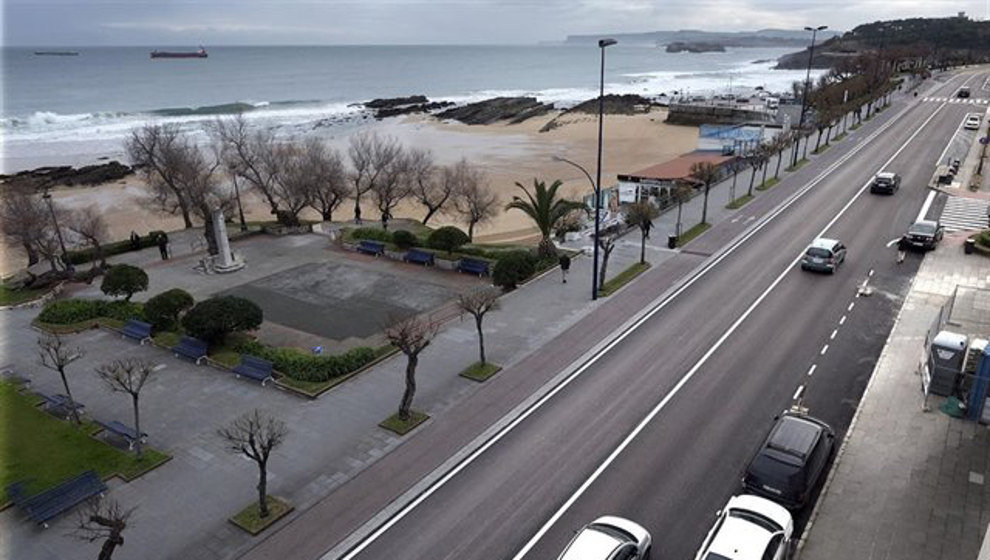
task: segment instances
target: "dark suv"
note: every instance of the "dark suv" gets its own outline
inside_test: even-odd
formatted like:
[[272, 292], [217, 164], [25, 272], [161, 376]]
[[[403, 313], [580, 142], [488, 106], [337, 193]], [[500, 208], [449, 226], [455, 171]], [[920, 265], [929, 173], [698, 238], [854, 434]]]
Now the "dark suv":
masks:
[[748, 491], [768, 498], [790, 509], [801, 509], [806, 505], [813, 490], [825, 472], [826, 465], [834, 447], [834, 432], [825, 422], [804, 414], [787, 411], [781, 415], [757, 454], [748, 465], [743, 480], [743, 485]]
[[944, 229], [938, 222], [929, 220], [920, 220], [911, 225], [901, 239], [899, 243], [899, 249], [904, 250], [909, 249], [934, 250], [944, 234]]
[[895, 173], [883, 172], [876, 175], [870, 186], [870, 192], [875, 193], [894, 194], [899, 188], [901, 181], [901, 177]]
[[970, 96], [970, 88], [967, 86], [963, 86], [958, 90], [957, 95], [958, 98], [969, 98]]

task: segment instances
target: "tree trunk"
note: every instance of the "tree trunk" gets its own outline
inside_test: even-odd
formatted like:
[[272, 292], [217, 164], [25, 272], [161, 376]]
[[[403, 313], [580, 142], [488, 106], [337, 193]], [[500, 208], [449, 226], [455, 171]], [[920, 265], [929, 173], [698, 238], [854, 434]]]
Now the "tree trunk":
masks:
[[75, 406], [75, 402], [72, 396], [67, 379], [65, 374], [64, 367], [60, 367], [59, 371], [67, 397], [68, 397], [69, 405], [75, 424], [80, 425], [81, 423], [78, 412]]
[[418, 355], [407, 355], [408, 360], [407, 362], [405, 378], [406, 387], [400, 405], [398, 415], [400, 419], [404, 421], [409, 420], [410, 416], [411, 406], [416, 389], [415, 372], [418, 361]]
[[611, 253], [614, 248], [614, 244], [611, 247], [607, 247], [603, 250], [602, 255], [602, 262], [600, 272], [598, 290], [599, 288], [599, 292], [603, 287], [606, 280], [607, 272], [607, 267], [609, 259]]
[[134, 415], [134, 420], [136, 435], [135, 445], [136, 456], [140, 459], [142, 456], [142, 447], [140, 422], [139, 409], [139, 397], [136, 393], [132, 395], [132, 400]]
[[22, 242], [22, 245], [28, 257], [28, 267], [31, 267], [39, 262], [39, 257], [38, 253], [32, 244], [27, 242]]
[[640, 260], [640, 264], [645, 264], [645, 248], [646, 240], [648, 235], [648, 231], [646, 229], [642, 229], [641, 246]]
[[545, 236], [541, 239], [538, 250], [540, 255], [546, 257], [552, 257], [556, 255], [556, 248], [552, 240], [549, 236]]
[[733, 202], [736, 198], [736, 188], [738, 172], [738, 165], [734, 165], [733, 174], [733, 181], [731, 185], [730, 194], [730, 198]]
[[438, 211], [439, 207], [435, 208], [427, 205], [428, 211], [422, 221], [422, 225], [426, 225], [430, 219], [434, 216], [434, 214]]
[[807, 159], [807, 149], [808, 145], [810, 142], [810, 132], [806, 137], [804, 146], [802, 154], [802, 159]]
[[783, 149], [781, 151], [777, 153], [777, 159], [774, 177], [775, 179], [779, 179], [779, 173], [781, 165]]
[[112, 556], [117, 546], [121, 546], [124, 544], [124, 540], [117, 531], [111, 531], [107, 538], [102, 544], [98, 558], [98, 560], [112, 560]]
[[482, 326], [483, 315], [476, 315], [475, 318], [479, 339], [480, 359], [481, 364], [486, 364], [486, 358], [484, 340], [484, 336]]
[[323, 209], [321, 212], [321, 217], [323, 221], [330, 222], [332, 221], [332, 210], [330, 209]]
[[681, 234], [681, 221], [683, 201], [678, 200], [678, 204], [677, 219], [675, 235], [679, 238]]
[[768, 170], [768, 162], [764, 162], [761, 166], [763, 171], [762, 175], [761, 184], [765, 189], [766, 185], [766, 178]]
[[752, 168], [751, 179], [749, 183], [748, 192], [748, 196], [752, 197], [753, 188], [755, 180], [755, 176], [758, 170], [758, 167], [754, 165]]
[[356, 191], [355, 192], [354, 219], [356, 223], [361, 224], [361, 217], [360, 196], [360, 192]]
[[476, 222], [472, 221], [470, 221], [468, 225], [468, 231], [469, 243], [473, 243], [473, 236], [474, 228], [476, 224]]
[[188, 205], [184, 198], [178, 197], [179, 206], [183, 218], [184, 224], [184, 229], [191, 229], [193, 226]]
[[706, 223], [707, 215], [707, 208], [709, 196], [709, 192], [710, 188], [707, 182], [704, 187], [704, 191], [703, 208], [701, 223]]
[[387, 211], [386, 213], [382, 213], [381, 218], [382, 225], [383, 231], [387, 231], [388, 225], [388, 216]]
[[814, 152], [818, 152], [820, 148], [821, 140], [824, 129], [819, 127], [816, 142], [816, 146]]
[[259, 518], [266, 518], [270, 513], [268, 507], [266, 498], [267, 494], [267, 476], [266, 461], [258, 461], [259, 473], [259, 481], [257, 487], [259, 498]]

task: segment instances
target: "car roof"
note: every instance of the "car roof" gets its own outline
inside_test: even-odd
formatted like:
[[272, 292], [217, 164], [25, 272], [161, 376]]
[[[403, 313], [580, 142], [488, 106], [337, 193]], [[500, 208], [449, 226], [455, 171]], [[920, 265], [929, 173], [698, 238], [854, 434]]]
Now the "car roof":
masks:
[[784, 415], [779, 420], [767, 441], [767, 448], [803, 459], [810, 455], [823, 430], [822, 426], [798, 416]]
[[723, 523], [708, 549], [708, 553], [714, 553], [732, 560], [760, 560], [773, 534], [762, 527], [743, 519], [728, 516]]
[[838, 241], [833, 239], [827, 238], [817, 238], [812, 242], [811, 247], [828, 249], [832, 249], [835, 245], [839, 243]]
[[876, 177], [878, 178], [885, 179], [893, 179], [896, 175], [895, 173], [891, 172], [879, 172], [881, 173], [877, 173]]
[[929, 220], [919, 220], [913, 223], [912, 226], [923, 225], [927, 225], [932, 227], [936, 227], [939, 225], [937, 221]]
[[616, 535], [602, 530], [593, 523], [580, 531], [577, 536], [573, 539], [565, 552], [558, 560], [567, 560], [608, 559], [617, 548], [628, 541], [619, 539]]
[[967, 120], [981, 120], [981, 117], [978, 115], [969, 115], [968, 117], [967, 115]]
[[725, 509], [743, 509], [756, 512], [764, 516], [769, 518], [782, 527], [786, 528], [793, 526], [793, 519], [789, 511], [782, 506], [768, 499], [753, 495], [747, 494], [744, 494], [731, 498], [727, 504]]

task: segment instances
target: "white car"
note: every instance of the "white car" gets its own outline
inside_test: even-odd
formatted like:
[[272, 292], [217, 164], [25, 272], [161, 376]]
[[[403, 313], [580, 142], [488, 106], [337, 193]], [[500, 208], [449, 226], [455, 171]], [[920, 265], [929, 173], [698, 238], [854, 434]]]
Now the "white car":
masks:
[[792, 516], [785, 508], [769, 500], [756, 496], [743, 494], [730, 499], [727, 504], [718, 514], [718, 519], [707, 536], [695, 560], [783, 560], [788, 557], [794, 528]]
[[981, 124], [982, 118], [978, 115], [969, 115], [966, 119], [964, 124], [964, 128], [968, 130], [978, 130]]
[[587, 525], [578, 532], [563, 551], [557, 560], [644, 560], [649, 558], [652, 540], [648, 531], [636, 523], [623, 518], [612, 516], [604, 516]]

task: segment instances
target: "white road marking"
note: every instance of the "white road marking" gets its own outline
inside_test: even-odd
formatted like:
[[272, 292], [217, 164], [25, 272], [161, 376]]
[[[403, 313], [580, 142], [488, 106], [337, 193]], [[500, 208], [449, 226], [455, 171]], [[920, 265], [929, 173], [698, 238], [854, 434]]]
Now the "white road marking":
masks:
[[924, 203], [915, 221], [924, 220], [927, 214], [929, 209], [935, 198], [937, 191], [931, 190], [928, 194]]
[[874, 275], [874, 269], [870, 269], [868, 276], [871, 277]]
[[812, 376], [816, 369], [817, 368], [817, 364], [812, 364], [807, 373], [808, 376]]
[[825, 355], [828, 350], [829, 346], [828, 344], [825, 344], [822, 348], [820, 352], [820, 355]]
[[901, 238], [896, 238], [886, 243], [886, 247], [888, 247], [888, 248], [894, 245], [895, 244], [899, 243]]
[[847, 311], [851, 311], [854, 307], [855, 306], [855, 302], [850, 302], [850, 303], [847, 308]]
[[840, 318], [839, 323], [839, 325], [843, 325], [845, 322], [847, 318], [846, 315], [844, 315]]
[[834, 340], [838, 332], [838, 329], [834, 329], [831, 334], [829, 338], [830, 340]]
[[794, 394], [792, 398], [792, 400], [798, 400], [802, 394], [804, 390], [805, 387], [802, 383], [802, 385], [798, 387]]

